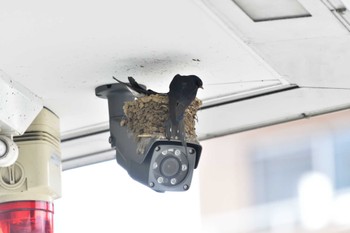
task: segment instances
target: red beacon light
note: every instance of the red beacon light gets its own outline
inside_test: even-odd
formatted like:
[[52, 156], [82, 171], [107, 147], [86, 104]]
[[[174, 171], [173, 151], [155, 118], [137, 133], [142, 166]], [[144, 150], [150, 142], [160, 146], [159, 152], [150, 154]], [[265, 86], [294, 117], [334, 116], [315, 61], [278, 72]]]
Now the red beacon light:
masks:
[[0, 233], [53, 233], [53, 201], [61, 197], [61, 173], [62, 169], [61, 162], [60, 137], [59, 118], [51, 111], [43, 106], [42, 100], [28, 89], [13, 80], [0, 70], [0, 98], [1, 102], [0, 121]]
[[12, 202], [0, 203], [0, 233], [53, 233], [53, 220], [54, 210], [53, 203], [49, 202], [41, 201], [16, 201]]
[[53, 201], [61, 196], [61, 173], [62, 169], [61, 164], [60, 151], [59, 120], [57, 116], [49, 110], [44, 108], [35, 119], [24, 134], [19, 136], [13, 137], [13, 141], [18, 145], [18, 157], [14, 164], [7, 166], [0, 166], [0, 233], [53, 233], [53, 218], [54, 212]]

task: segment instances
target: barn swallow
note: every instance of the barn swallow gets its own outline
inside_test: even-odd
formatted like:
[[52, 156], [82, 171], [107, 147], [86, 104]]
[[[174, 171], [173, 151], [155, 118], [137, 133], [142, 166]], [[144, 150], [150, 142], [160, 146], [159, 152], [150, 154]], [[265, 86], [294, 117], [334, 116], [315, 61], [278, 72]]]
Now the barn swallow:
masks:
[[169, 101], [169, 117], [165, 124], [165, 135], [168, 140], [177, 136], [179, 140], [181, 140], [183, 146], [187, 149], [185, 139], [185, 132], [184, 119], [183, 121], [185, 111], [195, 98], [198, 90], [198, 88], [203, 88], [203, 84], [202, 80], [198, 77], [194, 75], [184, 76], [177, 74], [170, 83], [168, 95]]

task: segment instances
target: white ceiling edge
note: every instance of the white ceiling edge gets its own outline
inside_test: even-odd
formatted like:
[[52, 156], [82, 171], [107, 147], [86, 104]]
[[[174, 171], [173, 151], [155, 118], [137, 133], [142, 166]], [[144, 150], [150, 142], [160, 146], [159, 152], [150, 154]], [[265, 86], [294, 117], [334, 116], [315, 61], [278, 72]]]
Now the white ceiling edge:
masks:
[[[214, 98], [210, 98], [202, 101], [202, 108], [214, 107], [214, 106], [226, 103], [232, 102], [262, 95], [281, 91], [296, 87], [295, 85], [289, 84], [279, 79], [271, 83], [269, 81], [259, 80], [262, 84], [259, 84], [259, 86], [256, 86], [249, 89], [228, 95], [225, 95]], [[61, 133], [61, 138], [63, 141], [81, 137], [81, 136], [92, 135], [96, 134], [96, 133], [105, 131], [109, 128], [109, 124], [108, 120], [95, 124], [92, 124], [66, 131]], [[101, 99], [101, 105], [105, 106], [105, 118], [108, 119], [108, 108], [107, 103], [108, 103], [106, 99]]]
[[[350, 108], [350, 103], [346, 100], [350, 99], [350, 90], [344, 90], [303, 88], [295, 88], [290, 90], [278, 92], [244, 100], [217, 106], [201, 110], [198, 113], [197, 134], [200, 141], [229, 134], [231, 134], [301, 119], [308, 119], [320, 115]], [[103, 131], [92, 134], [82, 135], [76, 138], [67, 139], [62, 142], [62, 154], [63, 164], [66, 169], [82, 166], [115, 158], [115, 151], [111, 150], [110, 144], [108, 142], [109, 132], [108, 128]]]
[[198, 113], [198, 121], [197, 133], [201, 139], [207, 139], [224, 135], [231, 134], [273, 125], [301, 119], [307, 119], [316, 116], [350, 108], [350, 90], [306, 88], [298, 88], [290, 90], [263, 96], [220, 106], [203, 110]]
[[[100, 128], [105, 128], [108, 120], [107, 102], [94, 96], [94, 90], [97, 86], [114, 82], [113, 75], [123, 80], [132, 75], [138, 81], [157, 91], [166, 92], [172, 77], [177, 73], [195, 73], [203, 79], [205, 91], [198, 91], [198, 97], [206, 102], [215, 103], [235, 99], [237, 95], [242, 95], [281, 84], [282, 86], [289, 83], [274, 70], [246, 44], [230, 30], [198, 0], [163, 1], [157, 0], [146, 2], [140, 0], [126, 1], [116, 1], [90, 2], [82, 9], [80, 4], [86, 4], [81, 0], [75, 3], [66, 0], [53, 5], [44, 3], [39, 6], [34, 4], [23, 4], [19, 6], [9, 3], [0, 9], [1, 20], [0, 25], [4, 36], [0, 38], [0, 66], [16, 80], [21, 83], [42, 98], [45, 105], [60, 117], [62, 137], [65, 138], [81, 134], [87, 131], [93, 132]], [[128, 12], [134, 9], [136, 14], [132, 18]], [[136, 5], [143, 7], [135, 9]]]
[[[115, 151], [111, 149], [108, 139], [110, 135], [109, 130], [109, 122], [105, 122], [100, 124], [87, 126], [87, 127], [67, 132], [63, 135], [61, 144], [62, 150], [63, 169], [65, 170], [90, 164], [101, 162], [115, 158]], [[226, 96], [216, 100], [204, 101], [201, 112], [205, 112], [210, 109], [216, 109], [220, 112], [220, 105], [248, 99], [280, 92], [291, 89], [296, 88], [296, 85], [283, 84], [278, 84], [268, 86], [264, 88], [258, 88], [250, 91], [234, 94], [236, 95]], [[200, 133], [198, 136], [201, 141], [207, 139], [207, 136], [212, 134], [207, 132], [202, 135]], [[228, 133], [217, 133], [215, 130], [214, 134], [218, 136], [224, 135]]]
[[[238, 93], [228, 94], [214, 98], [205, 100], [203, 100], [203, 103], [202, 108], [206, 108], [226, 103], [232, 102], [262, 95], [270, 93], [277, 92], [289, 89], [295, 87], [296, 87], [296, 85], [278, 81], [271, 84], [266, 84], [266, 86], [262, 84], [260, 86], [242, 91]], [[267, 81], [261, 80], [261, 83], [265, 83]]]

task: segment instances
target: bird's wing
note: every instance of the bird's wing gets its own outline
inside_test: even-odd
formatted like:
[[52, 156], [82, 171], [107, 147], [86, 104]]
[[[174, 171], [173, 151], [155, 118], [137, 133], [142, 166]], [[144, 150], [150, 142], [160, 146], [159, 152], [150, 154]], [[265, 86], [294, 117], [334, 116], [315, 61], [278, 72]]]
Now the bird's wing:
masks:
[[136, 81], [134, 78], [129, 76], [128, 79], [132, 87], [137, 90], [141, 93], [147, 95], [157, 95], [155, 94], [163, 95], [167, 95], [164, 93], [159, 93], [154, 91], [150, 89], [146, 89], [143, 87], [138, 83]]
[[176, 115], [176, 119], [177, 121], [181, 121], [184, 117], [185, 110], [187, 109], [188, 105], [181, 102], [177, 102], [176, 110], [175, 111]]
[[141, 89], [141, 91], [138, 89], [134, 87], [130, 84], [119, 80], [117, 78], [113, 77], [113, 79], [122, 84], [126, 86], [132, 94], [136, 97], [141, 97], [145, 95], [142, 91]]
[[116, 81], [129, 87], [130, 88], [132, 88], [130, 84], [119, 80], [113, 76], [112, 76], [115, 81], [116, 79]]
[[147, 90], [138, 83], [136, 81], [133, 77], [129, 76], [128, 79], [131, 86], [134, 90], [138, 92], [143, 94], [148, 95], [148, 94]]

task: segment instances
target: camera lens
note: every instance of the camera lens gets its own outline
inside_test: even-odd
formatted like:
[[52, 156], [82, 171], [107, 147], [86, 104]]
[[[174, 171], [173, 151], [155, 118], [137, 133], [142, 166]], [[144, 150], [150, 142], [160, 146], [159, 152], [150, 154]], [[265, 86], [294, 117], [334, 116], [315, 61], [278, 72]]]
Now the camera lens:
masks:
[[161, 173], [162, 174], [167, 177], [172, 177], [176, 175], [178, 173], [181, 166], [180, 161], [174, 157], [169, 157], [167, 158], [166, 158], [162, 161], [160, 169]]
[[166, 148], [168, 149], [159, 150], [157, 151], [151, 166], [154, 179], [155, 183], [160, 184], [167, 186], [174, 186], [180, 184], [186, 177], [189, 171], [188, 166], [189, 168], [189, 161], [185, 153], [179, 149], [171, 147]]

